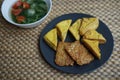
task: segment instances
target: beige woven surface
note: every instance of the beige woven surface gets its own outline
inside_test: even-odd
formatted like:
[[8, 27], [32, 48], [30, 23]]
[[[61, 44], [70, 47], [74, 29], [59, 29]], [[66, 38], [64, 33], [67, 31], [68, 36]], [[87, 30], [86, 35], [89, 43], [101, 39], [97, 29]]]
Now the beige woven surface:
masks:
[[[24, 29], [18, 28], [15, 26], [5, 21], [0, 12], [0, 80], [55, 80], [83, 80], [103, 80], [104, 77], [105, 79], [106, 80], [120, 80], [120, 0], [53, 0], [53, 5], [51, 13], [49, 15], [40, 26], [37, 27], [32, 29]], [[40, 52], [39, 49], [39, 36], [43, 28], [54, 18], [63, 14], [69, 13], [73, 13], [75, 12], [80, 13], [84, 13], [94, 15], [107, 24], [113, 35], [114, 39], [114, 47], [112, 55], [107, 63], [106, 62], [103, 66], [96, 70], [88, 74], [81, 74], [83, 75], [78, 74], [76, 75], [63, 73], [53, 68], [46, 63], [42, 57]]]

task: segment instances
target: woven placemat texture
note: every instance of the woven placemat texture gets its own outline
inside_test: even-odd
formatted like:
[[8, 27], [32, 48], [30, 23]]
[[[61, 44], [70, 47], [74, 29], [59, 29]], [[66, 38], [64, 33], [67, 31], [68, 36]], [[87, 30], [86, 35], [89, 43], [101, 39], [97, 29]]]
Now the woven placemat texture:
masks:
[[[0, 80], [120, 80], [120, 0], [53, 0], [53, 6], [51, 11], [48, 17], [41, 24], [41, 25], [35, 28], [29, 29], [25, 29], [19, 28], [11, 24], [4, 20], [1, 13], [0, 14]], [[59, 16], [63, 14], [67, 14], [68, 13], [84, 13], [96, 16], [97, 17], [105, 23], [107, 24], [114, 38], [114, 47], [112, 55], [108, 61], [102, 66], [96, 70], [90, 73], [82, 74], [69, 74], [61, 72], [55, 69], [45, 62], [39, 50], [39, 38], [40, 34], [43, 29], [50, 21]], [[3, 0], [0, 0], [0, 5], [1, 5]]]

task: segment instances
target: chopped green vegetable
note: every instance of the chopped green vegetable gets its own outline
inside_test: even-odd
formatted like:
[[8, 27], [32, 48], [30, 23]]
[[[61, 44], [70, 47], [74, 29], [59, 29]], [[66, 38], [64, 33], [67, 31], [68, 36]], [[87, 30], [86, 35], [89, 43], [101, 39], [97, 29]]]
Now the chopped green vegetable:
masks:
[[31, 4], [31, 8], [34, 9], [35, 9], [36, 6], [37, 8], [37, 4], [36, 3], [32, 3], [34, 4]]
[[30, 16], [36, 15], [35, 14], [35, 10], [33, 9], [28, 9], [27, 11], [27, 15]]
[[26, 0], [27, 3], [32, 4], [34, 1], [35, 0]]

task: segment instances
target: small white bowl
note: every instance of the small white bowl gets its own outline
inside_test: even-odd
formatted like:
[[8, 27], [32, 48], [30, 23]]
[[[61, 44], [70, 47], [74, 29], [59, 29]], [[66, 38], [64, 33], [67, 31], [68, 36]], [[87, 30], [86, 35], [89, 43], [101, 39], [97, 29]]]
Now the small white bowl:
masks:
[[4, 0], [2, 4], [1, 11], [4, 18], [10, 23], [23, 28], [30, 28], [35, 27], [39, 25], [40, 25], [41, 22], [47, 17], [51, 10], [52, 6], [52, 0], [44, 0], [46, 3], [48, 8], [48, 12], [47, 13], [44, 17], [37, 21], [32, 23], [26, 24], [19, 24], [14, 22], [11, 18], [11, 16], [10, 11], [13, 4], [17, 1], [19, 0]]

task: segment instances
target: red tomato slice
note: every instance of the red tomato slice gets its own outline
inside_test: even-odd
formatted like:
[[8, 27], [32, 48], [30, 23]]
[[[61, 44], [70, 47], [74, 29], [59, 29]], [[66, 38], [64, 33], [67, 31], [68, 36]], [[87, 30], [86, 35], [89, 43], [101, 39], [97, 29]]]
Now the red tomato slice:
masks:
[[23, 16], [17, 16], [16, 19], [18, 23], [20, 23], [24, 21], [25, 19], [25, 17]]
[[30, 7], [30, 6], [27, 2], [23, 2], [23, 8], [25, 9], [29, 9]]
[[12, 9], [12, 14], [16, 16], [20, 14], [22, 11], [22, 9]]
[[20, 1], [18, 1], [11, 7], [15, 9], [21, 6], [22, 6], [23, 2], [22, 4], [22, 1], [18, 0]]

